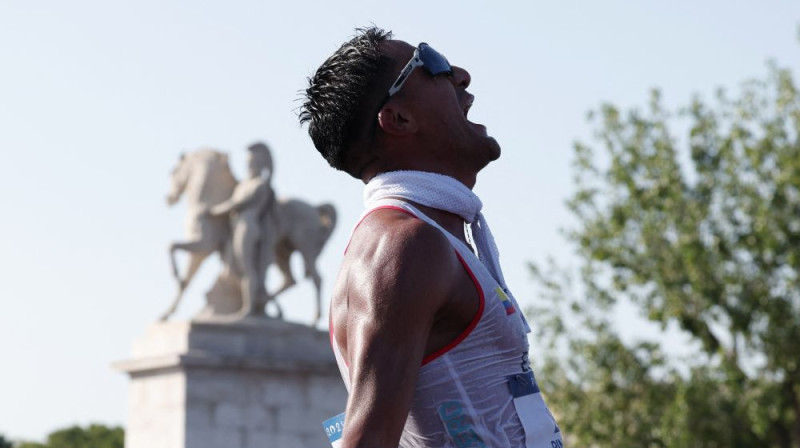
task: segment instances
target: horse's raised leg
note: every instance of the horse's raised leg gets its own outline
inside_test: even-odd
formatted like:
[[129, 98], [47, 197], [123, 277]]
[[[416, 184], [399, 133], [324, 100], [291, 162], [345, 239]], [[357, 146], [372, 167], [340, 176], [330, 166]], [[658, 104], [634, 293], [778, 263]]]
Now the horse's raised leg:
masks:
[[183, 291], [186, 288], [198, 271], [200, 266], [203, 262], [212, 252], [192, 252], [190, 256], [190, 260], [185, 277], [180, 283]]
[[[209, 243], [202, 241], [197, 242], [183, 243], [173, 243], [170, 247], [170, 255], [172, 260], [174, 273], [179, 286], [178, 291], [171, 305], [165, 313], [160, 317], [159, 321], [165, 321], [175, 312], [185, 290], [197, 272], [202, 262], [213, 252], [205, 250]], [[185, 250], [190, 252], [190, 258], [185, 277], [181, 279], [176, 265], [174, 253], [178, 250]]]
[[175, 253], [179, 250], [178, 246], [183, 243], [174, 242], [170, 244], [169, 251], [170, 259], [173, 275], [176, 281], [180, 281], [180, 276], [179, 272], [176, 258]]
[[[205, 252], [212, 252], [213, 250], [212, 244], [204, 240], [198, 240], [200, 241], [180, 242], [174, 242], [170, 244], [169, 249], [170, 260], [173, 274], [176, 281], [181, 282], [181, 279], [178, 265], [176, 257], [176, 253], [179, 251], [184, 251], [192, 253]], [[203, 259], [209, 255], [207, 253]]]
[[210, 252], [202, 252], [200, 253], [191, 253], [189, 264], [185, 278], [179, 281], [179, 288], [175, 298], [172, 304], [169, 308], [160, 318], [161, 321], [166, 321], [176, 310], [185, 291], [192, 279], [196, 274], [201, 264], [210, 254]]

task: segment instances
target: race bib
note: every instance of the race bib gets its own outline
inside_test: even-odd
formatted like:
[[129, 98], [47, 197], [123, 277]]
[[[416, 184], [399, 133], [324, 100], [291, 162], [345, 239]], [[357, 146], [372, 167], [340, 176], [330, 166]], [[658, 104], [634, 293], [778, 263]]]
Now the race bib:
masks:
[[342, 439], [345, 417], [345, 413], [342, 413], [325, 421], [322, 424], [329, 441], [333, 448], [339, 448], [342, 444]]
[[532, 371], [511, 376], [508, 383], [512, 394], [515, 408], [525, 432], [526, 442], [525, 448], [564, 448], [560, 430], [548, 408], [544, 402]]

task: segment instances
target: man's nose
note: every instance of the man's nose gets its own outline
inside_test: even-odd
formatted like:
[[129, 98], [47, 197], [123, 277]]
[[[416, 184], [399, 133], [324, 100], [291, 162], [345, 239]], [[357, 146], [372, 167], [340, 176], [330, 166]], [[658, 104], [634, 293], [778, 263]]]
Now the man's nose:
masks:
[[452, 72], [452, 80], [453, 84], [457, 87], [466, 89], [469, 85], [471, 81], [471, 77], [469, 73], [464, 69], [460, 67], [456, 66], [451, 66]]

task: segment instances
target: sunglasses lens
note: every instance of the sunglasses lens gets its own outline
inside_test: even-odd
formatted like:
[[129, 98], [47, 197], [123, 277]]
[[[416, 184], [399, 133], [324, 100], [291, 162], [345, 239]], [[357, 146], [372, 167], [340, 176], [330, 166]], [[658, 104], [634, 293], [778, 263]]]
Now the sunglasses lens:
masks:
[[443, 73], [452, 74], [452, 69], [446, 58], [428, 45], [423, 42], [416, 49], [412, 58], [403, 69], [394, 83], [388, 90], [388, 96], [391, 97], [400, 90], [410, 74], [417, 67], [423, 66], [433, 77]]
[[452, 72], [451, 66], [445, 57], [428, 45], [423, 43], [418, 47], [419, 51], [419, 56], [423, 63], [425, 68], [434, 76], [444, 73], [448, 73]]

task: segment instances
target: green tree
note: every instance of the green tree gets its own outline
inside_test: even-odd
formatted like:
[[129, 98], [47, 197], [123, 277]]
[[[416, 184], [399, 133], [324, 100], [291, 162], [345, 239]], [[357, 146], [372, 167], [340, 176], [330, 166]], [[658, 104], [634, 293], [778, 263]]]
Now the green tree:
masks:
[[48, 436], [47, 445], [50, 448], [123, 448], [124, 444], [124, 433], [121, 427], [107, 427], [103, 425], [93, 424], [87, 428], [83, 428], [76, 426], [53, 432]]
[[[564, 430], [578, 446], [611, 447], [800, 447], [800, 138], [800, 97], [789, 71], [770, 64], [767, 79], [746, 83], [735, 99], [720, 90], [712, 107], [697, 97], [676, 115], [665, 112], [659, 91], [653, 91], [646, 111], [634, 110], [624, 113], [612, 105], [604, 105], [589, 118], [596, 123], [596, 145], [576, 143], [574, 168], [577, 191], [567, 204], [579, 223], [566, 235], [576, 249], [580, 265], [577, 282], [553, 263], [548, 270], [531, 266], [547, 304], [531, 310], [541, 338], [552, 347], [541, 371], [555, 412], [559, 414]], [[697, 355], [680, 361], [665, 356], [657, 342], [624, 343], [612, 328], [610, 313], [620, 300], [633, 305], [646, 318], [664, 328], [678, 328], [692, 339]]]
[[23, 442], [15, 446], [15, 448], [124, 448], [124, 430], [120, 427], [110, 427], [97, 424], [93, 424], [85, 428], [78, 426], [74, 426], [52, 432], [48, 436], [46, 444], [30, 442]]
[[11, 441], [7, 440], [3, 435], [0, 435], [0, 448], [12, 448], [13, 445], [12, 445]]

